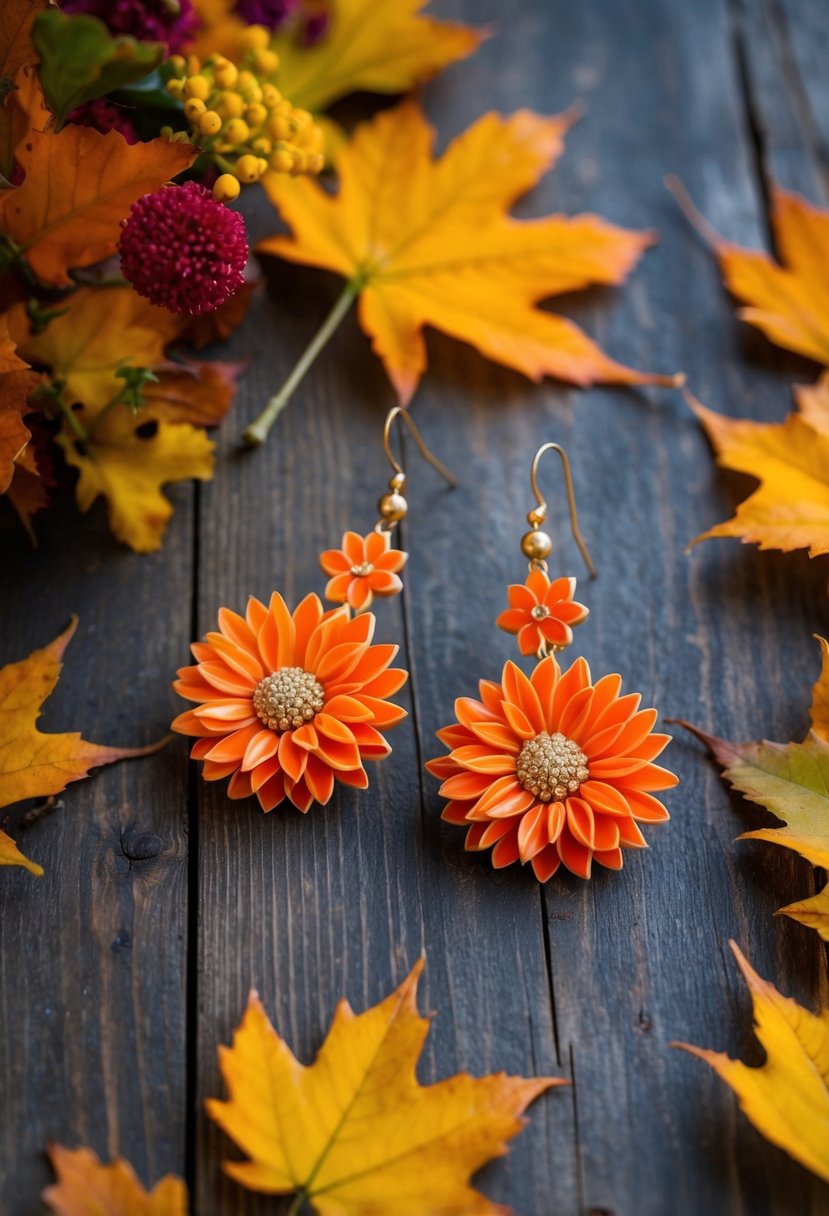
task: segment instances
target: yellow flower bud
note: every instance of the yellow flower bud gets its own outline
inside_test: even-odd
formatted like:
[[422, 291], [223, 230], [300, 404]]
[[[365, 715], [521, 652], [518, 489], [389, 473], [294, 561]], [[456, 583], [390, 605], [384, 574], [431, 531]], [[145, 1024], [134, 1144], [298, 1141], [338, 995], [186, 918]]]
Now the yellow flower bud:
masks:
[[[248, 184], [258, 181], [262, 174], [261, 161], [251, 154], [245, 154], [238, 158], [235, 165], [235, 172], [239, 180]], [[265, 169], [268, 165], [265, 161]]]
[[216, 69], [214, 76], [216, 82], [219, 87], [224, 89], [231, 88], [237, 83], [239, 73], [237, 67], [231, 63], [227, 62]]
[[213, 186], [213, 196], [217, 201], [225, 203], [234, 201], [240, 195], [240, 185], [238, 180], [230, 173], [226, 173], [219, 176]]
[[197, 125], [202, 135], [209, 136], [213, 136], [218, 134], [222, 126], [222, 120], [219, 114], [215, 111], [211, 110], [206, 110], [198, 119]]
[[167, 61], [168, 68], [177, 75], [181, 75], [185, 72], [186, 64], [184, 57], [178, 54], [170, 57]]
[[243, 144], [248, 140], [250, 133], [247, 123], [241, 118], [232, 118], [225, 124], [223, 132], [226, 139], [230, 144], [235, 145]]
[[184, 81], [180, 79], [175, 78], [168, 81], [166, 85], [166, 89], [171, 98], [178, 99], [182, 97], [184, 90]]
[[185, 104], [184, 109], [185, 116], [193, 123], [199, 116], [205, 112], [206, 108], [204, 101], [194, 97], [188, 99]]
[[262, 86], [262, 101], [268, 109], [272, 109], [282, 100], [282, 96], [276, 86], [271, 83], [264, 83]]
[[258, 49], [253, 52], [253, 61], [256, 68], [260, 74], [267, 75], [275, 73], [279, 67], [279, 57], [275, 52], [268, 49]]
[[313, 122], [313, 116], [306, 110], [298, 108], [293, 111], [293, 118], [296, 125], [296, 129], [301, 132], [307, 129]]
[[257, 155], [266, 157], [269, 156], [272, 150], [272, 143], [270, 139], [262, 136], [257, 138], [252, 141], [251, 148]]
[[247, 90], [252, 88], [258, 84], [256, 77], [253, 73], [247, 70], [243, 70], [239, 72], [236, 84], [237, 89], [242, 93]]
[[209, 84], [206, 78], [202, 75], [192, 75], [185, 80], [184, 91], [188, 98], [195, 98], [205, 101], [209, 94]]
[[319, 174], [325, 166], [325, 158], [323, 152], [314, 152], [308, 157], [307, 170], [310, 174]]
[[292, 170], [294, 162], [293, 154], [285, 148], [280, 148], [271, 155], [268, 162], [271, 169], [275, 170], [276, 172], [287, 173]]
[[265, 106], [259, 102], [255, 102], [247, 108], [245, 117], [250, 127], [255, 128], [260, 127], [267, 117], [268, 112]]
[[278, 114], [270, 119], [267, 129], [269, 134], [274, 140], [281, 141], [286, 141], [290, 139], [294, 133], [290, 119]]
[[229, 118], [240, 117], [244, 111], [244, 100], [238, 93], [231, 91], [226, 91], [222, 93], [220, 104], [221, 110], [224, 116]]
[[271, 37], [271, 33], [265, 26], [259, 25], [251, 25], [244, 32], [241, 37], [242, 45], [246, 48], [251, 50], [267, 48], [270, 42]]

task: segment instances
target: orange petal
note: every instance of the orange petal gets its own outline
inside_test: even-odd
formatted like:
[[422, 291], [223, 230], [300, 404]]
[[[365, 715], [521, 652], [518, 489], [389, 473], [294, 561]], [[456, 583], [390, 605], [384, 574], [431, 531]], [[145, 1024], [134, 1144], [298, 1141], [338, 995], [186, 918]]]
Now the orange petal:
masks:
[[484, 774], [464, 772], [449, 777], [441, 786], [439, 792], [441, 796], [448, 799], [457, 800], [477, 799], [490, 788], [491, 780]]
[[516, 766], [515, 755], [493, 752], [485, 745], [472, 744], [456, 749], [453, 753], [453, 758], [456, 763], [469, 771], [497, 776], [516, 772]]
[[316, 729], [313, 723], [306, 723], [292, 731], [294, 743], [305, 750], [310, 751], [316, 749], [318, 745], [318, 737]]
[[364, 538], [355, 532], [351, 531], [347, 531], [343, 536], [342, 541], [342, 549], [349, 561], [351, 565], [359, 565], [366, 561], [365, 542]]
[[540, 852], [548, 843], [546, 831], [546, 807], [542, 804], [538, 804], [521, 817], [518, 828], [517, 839], [520, 861], [525, 862], [530, 860]]
[[241, 761], [249, 742], [260, 728], [258, 721], [255, 725], [245, 727], [225, 736], [216, 743], [206, 755], [206, 758], [218, 762]]
[[283, 773], [279, 771], [265, 782], [261, 787], [257, 789], [256, 794], [263, 811], [268, 813], [285, 799], [285, 786]]
[[620, 843], [625, 847], [629, 847], [648, 848], [647, 842], [638, 826], [632, 818], [615, 820], [619, 827], [620, 839]]
[[343, 695], [338, 695], [325, 702], [325, 714], [343, 722], [369, 721], [373, 717], [370, 709], [355, 698]]
[[503, 868], [519, 860], [519, 853], [516, 833], [504, 836], [494, 847], [491, 854], [491, 861], [494, 868]]
[[406, 669], [398, 668], [389, 668], [374, 679], [364, 685], [360, 691], [365, 694], [377, 698], [384, 699], [393, 695], [406, 683], [408, 676]]
[[507, 587], [507, 597], [510, 608], [518, 610], [525, 614], [531, 611], [533, 607], [537, 606], [537, 598], [528, 587], [522, 584], [512, 584]]
[[547, 815], [547, 835], [550, 843], [555, 843], [560, 835], [566, 822], [566, 808], [564, 803], [560, 801], [549, 804]]
[[286, 776], [293, 782], [298, 781], [304, 773], [308, 758], [308, 752], [297, 745], [292, 736], [294, 732], [288, 731], [280, 736], [279, 740], [278, 757], [280, 765]]
[[551, 612], [557, 619], [569, 625], [574, 625], [583, 622], [589, 614], [589, 610], [586, 606], [574, 601], [557, 603], [551, 606]]
[[392, 549], [375, 560], [375, 565], [377, 569], [394, 573], [399, 573], [406, 564], [408, 557], [407, 553], [398, 549]]
[[630, 805], [633, 817], [642, 822], [663, 822], [670, 818], [668, 811], [659, 800], [642, 791], [626, 791], [626, 797]]
[[292, 616], [282, 596], [277, 592], [272, 592], [266, 620], [259, 632], [257, 640], [260, 654], [264, 663], [272, 672], [294, 664], [295, 638], [295, 628]]
[[202, 776], [207, 781], [213, 781], [220, 780], [231, 775], [237, 771], [239, 766], [237, 761], [233, 761], [222, 763], [217, 763], [206, 759], [203, 763], [202, 768]]
[[177, 716], [171, 724], [171, 728], [178, 733], [190, 736], [202, 737], [205, 733], [205, 729], [201, 722], [196, 716], [193, 710], [187, 710]]
[[516, 634], [521, 628], [530, 623], [528, 620], [527, 614], [524, 610], [511, 608], [504, 611], [500, 614], [496, 620], [496, 626], [511, 634]]
[[227, 789], [228, 796], [232, 799], [240, 799], [250, 797], [252, 793], [250, 778], [249, 774], [237, 771], [230, 779]]
[[368, 696], [363, 693], [358, 693], [355, 697], [372, 711], [374, 725], [379, 728], [390, 727], [395, 725], [407, 717], [407, 710], [402, 707], [377, 698]]
[[459, 825], [466, 823], [466, 811], [469, 804], [465, 802], [448, 801], [445, 805], [441, 814], [441, 818], [446, 821]]
[[[425, 762], [424, 767], [434, 776], [442, 780], [447, 779], [452, 776], [457, 775], [457, 767], [450, 756], [444, 756], [431, 759]], [[204, 742], [200, 739], [199, 743]]]
[[352, 565], [345, 553], [340, 550], [334, 549], [330, 549], [320, 553], [319, 560], [322, 568], [324, 572], [331, 576], [342, 574], [348, 574]]
[[361, 766], [351, 770], [337, 771], [335, 775], [337, 781], [343, 784], [360, 789], [366, 789], [369, 783], [367, 774]]
[[620, 825], [632, 822], [626, 819], [611, 818], [600, 814], [594, 817], [595, 834], [594, 843], [595, 856], [600, 852], [612, 850], [618, 848], [620, 840]]
[[359, 768], [361, 764], [359, 750], [355, 742], [347, 743], [332, 739], [320, 733], [318, 747], [314, 753], [334, 770], [341, 771]]
[[593, 812], [591, 806], [583, 799], [569, 796], [566, 800], [567, 826], [575, 839], [589, 850], [594, 848], [595, 833]]
[[527, 716], [518, 707], [505, 700], [502, 704], [503, 712], [511, 729], [519, 740], [527, 740], [535, 737], [537, 733]]
[[589, 685], [574, 694], [560, 712], [552, 726], [569, 738], [579, 741], [590, 722], [592, 707], [593, 689]]
[[674, 787], [679, 783], [679, 778], [667, 769], [649, 762], [642, 768], [620, 780], [619, 784], [625, 790], [657, 791]]
[[249, 721], [255, 717], [250, 698], [228, 698], [220, 701], [212, 701], [199, 707], [194, 711], [199, 720], [207, 724], [220, 726], [227, 730], [236, 729], [241, 722]]
[[[521, 745], [509, 727], [498, 723], [478, 723], [475, 728], [474, 735], [485, 743], [513, 756], [518, 754]], [[465, 738], [449, 746], [460, 746], [473, 740]], [[447, 742], [439, 731], [437, 736]]]
[[619, 790], [612, 786], [603, 782], [595, 781], [591, 779], [581, 784], [579, 792], [581, 797], [590, 803], [594, 810], [613, 816], [630, 817], [631, 810], [626, 798]]
[[[646, 709], [638, 712], [623, 726], [613, 744], [613, 752], [618, 755], [636, 755], [636, 750], [648, 737], [656, 723], [659, 713], [654, 709]], [[603, 753], [597, 749], [594, 753], [596, 759], [600, 759]]]
[[314, 725], [318, 733], [330, 739], [347, 744], [354, 744], [354, 736], [352, 730], [345, 724], [327, 712], [321, 712], [314, 717]]
[[325, 598], [338, 603], [342, 603], [346, 601], [353, 576], [349, 572], [337, 574], [330, 578], [326, 585], [324, 592]]
[[252, 654], [256, 655], [256, 635], [244, 618], [236, 612], [224, 607], [220, 607], [218, 613], [218, 622], [220, 631], [224, 636]]
[[300, 603], [294, 611], [293, 616], [295, 632], [295, 662], [301, 666], [305, 666], [306, 651], [310, 637], [321, 621], [323, 614], [323, 606], [317, 595], [310, 592]]
[[254, 656], [220, 634], [214, 632], [206, 635], [213, 649], [233, 671], [250, 677], [257, 682], [264, 678], [265, 672], [258, 658]]
[[351, 680], [358, 681], [364, 685], [371, 682], [385, 671], [394, 660], [399, 650], [398, 645], [386, 644], [377, 644], [369, 647], [362, 655], [358, 663], [349, 675]]
[[306, 785], [317, 803], [324, 806], [328, 803], [333, 793], [335, 781], [334, 774], [330, 768], [315, 756], [311, 755], [308, 759], [304, 777]]
[[540, 702], [545, 722], [551, 722], [553, 702], [555, 690], [560, 674], [560, 669], [554, 658], [551, 656], [538, 663], [531, 674], [530, 678]]
[[273, 730], [260, 729], [252, 738], [248, 744], [243, 757], [241, 767], [242, 771], [250, 771], [277, 754], [279, 746], [279, 737]]
[[249, 675], [231, 671], [223, 662], [204, 662], [199, 665], [199, 672], [202, 677], [210, 686], [227, 694], [246, 696], [251, 696], [257, 685], [257, 681]]
[[273, 777], [281, 772], [281, 768], [277, 756], [273, 756], [268, 760], [257, 766], [255, 770], [251, 771], [251, 785], [254, 793], [258, 793], [261, 788]]
[[556, 872], [560, 866], [561, 862], [556, 845], [550, 844], [543, 851], [533, 858], [531, 864], [536, 877], [541, 882], [547, 882]]
[[452, 724], [452, 725], [442, 728], [436, 732], [436, 737], [444, 743], [450, 749], [457, 746], [461, 746], [465, 744], [475, 742], [477, 738], [485, 736], [479, 735], [477, 730], [474, 732], [465, 727], [458, 724]]
[[539, 628], [542, 636], [546, 642], [552, 645], [564, 647], [573, 643], [573, 634], [570, 626], [553, 616], [540, 622]]
[[516, 822], [510, 819], [503, 819], [472, 825], [482, 831], [479, 837], [480, 848], [490, 848], [506, 834], [516, 832]]
[[535, 654], [539, 649], [543, 640], [541, 632], [537, 623], [533, 621], [524, 625], [518, 632], [518, 644], [520, 653], [525, 656]]
[[562, 673], [557, 683], [554, 696], [549, 729], [559, 729], [552, 723], [557, 723], [560, 719], [564, 709], [574, 695], [590, 685], [590, 671], [585, 659], [578, 657], [568, 670]]
[[352, 576], [348, 586], [346, 601], [355, 612], [366, 610], [370, 607], [373, 599], [373, 592], [367, 576]]
[[545, 596], [550, 585], [550, 580], [543, 570], [534, 567], [528, 574], [526, 581], [526, 587], [533, 595], [537, 603], [542, 603]]
[[250, 596], [247, 603], [245, 615], [246, 622], [255, 636], [257, 636], [267, 616], [267, 609], [265, 605], [255, 597]]
[[304, 814], [309, 810], [314, 801], [312, 793], [303, 779], [296, 782], [292, 782], [286, 778], [285, 785], [285, 789], [286, 795], [294, 805], [298, 809]]
[[597, 717], [611, 704], [618, 698], [622, 685], [621, 676], [615, 673], [610, 673], [600, 678], [594, 686], [593, 712]]
[[589, 880], [591, 873], [591, 850], [575, 839], [566, 826], [558, 839], [556, 846], [562, 862], [570, 871], [579, 877]]
[[575, 593], [576, 579], [570, 576], [561, 576], [551, 581], [544, 594], [543, 603], [550, 608], [562, 601], [572, 601]]
[[361, 758], [374, 760], [384, 758], [391, 753], [391, 747], [380, 732], [373, 727], [364, 723], [354, 723], [352, 728]]
[[617, 871], [623, 869], [623, 858], [621, 848], [616, 848], [611, 850], [594, 852], [593, 859], [599, 864], [607, 868]]
[[375, 564], [385, 555], [391, 551], [391, 532], [381, 530], [374, 530], [365, 537], [364, 545], [365, 559], [368, 563]]
[[376, 570], [367, 576], [367, 581], [373, 593], [380, 597], [389, 597], [402, 592], [403, 584], [398, 574], [390, 571]]
[[502, 678], [502, 684], [506, 699], [522, 711], [532, 726], [536, 734], [546, 729], [539, 700], [534, 688], [529, 679], [521, 669], [512, 661], [508, 661], [504, 666]]
[[346, 640], [333, 646], [321, 655], [313, 671], [317, 679], [327, 687], [343, 680], [356, 666], [368, 648], [364, 643], [359, 644]]
[[483, 824], [474, 824], [468, 827], [464, 842], [464, 849], [467, 851], [478, 851], [485, 847], [481, 842], [487, 826]]

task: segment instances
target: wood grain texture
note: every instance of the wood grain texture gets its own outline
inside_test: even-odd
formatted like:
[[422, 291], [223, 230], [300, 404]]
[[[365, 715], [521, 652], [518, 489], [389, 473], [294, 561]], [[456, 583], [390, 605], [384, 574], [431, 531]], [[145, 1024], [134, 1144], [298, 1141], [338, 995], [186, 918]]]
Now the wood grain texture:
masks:
[[[119, 1152], [129, 1157], [145, 1183], [183, 1166], [185, 1116], [187, 845], [187, 772], [169, 747], [152, 758], [112, 766], [68, 787], [57, 809], [16, 835], [24, 851], [44, 865], [43, 879], [6, 867], [0, 882], [0, 1094], [0, 1211], [5, 1216], [29, 1216], [39, 1210], [38, 1195], [52, 1177], [43, 1152], [50, 1139], [69, 1145], [89, 1144], [106, 1159]], [[6, 528], [3, 561], [3, 622], [1, 663], [15, 661], [54, 638], [74, 611], [81, 619], [56, 690], [44, 705], [42, 730], [78, 730], [96, 742], [126, 745], [146, 744], [166, 735], [174, 702], [167, 679], [188, 639], [192, 537], [191, 488], [173, 490], [177, 511], [162, 554], [142, 559], [115, 545], [101, 510], [81, 521], [66, 497], [39, 529], [41, 544], [34, 552], [17, 526]]]
[[[451, 494], [406, 444], [410, 488], [404, 597], [377, 605], [379, 638], [398, 642], [412, 679], [401, 697], [411, 716], [391, 733], [393, 757], [373, 769], [369, 792], [344, 791], [308, 814], [227, 801], [221, 788], [190, 779], [189, 811], [199, 828], [187, 878], [188, 748], [181, 739], [155, 760], [105, 771], [67, 793], [63, 810], [29, 828], [21, 844], [48, 868], [45, 880], [0, 873], [3, 944], [0, 998], [0, 1086], [5, 1102], [0, 1212], [24, 1216], [47, 1175], [39, 1150], [49, 1137], [129, 1155], [147, 1182], [169, 1169], [189, 1173], [197, 1216], [277, 1216], [287, 1205], [240, 1191], [219, 1169], [234, 1148], [202, 1114], [203, 1098], [222, 1094], [215, 1045], [229, 1041], [252, 985], [300, 1059], [313, 1057], [341, 994], [361, 1009], [384, 996], [426, 950], [421, 1008], [437, 1012], [418, 1075], [424, 1083], [460, 1070], [566, 1075], [574, 1084], [541, 1098], [509, 1155], [480, 1174], [481, 1189], [522, 1216], [815, 1216], [829, 1212], [829, 1190], [758, 1136], [713, 1073], [667, 1044], [677, 1038], [759, 1061], [746, 994], [725, 943], [733, 935], [761, 973], [806, 1004], [829, 1003], [825, 958], [815, 934], [771, 913], [814, 888], [810, 867], [780, 850], [733, 838], [765, 816], [730, 796], [694, 740], [678, 737], [668, 754], [683, 783], [670, 797], [672, 820], [647, 832], [652, 848], [588, 884], [559, 875], [543, 890], [520, 868], [499, 873], [462, 850], [463, 832], [441, 822], [437, 784], [422, 771], [456, 697], [499, 671], [515, 644], [493, 627], [509, 582], [523, 577], [518, 541], [529, 505], [528, 463], [542, 440], [564, 442], [573, 464], [582, 524], [601, 573], [579, 585], [592, 614], [575, 641], [597, 675], [617, 669], [646, 702], [728, 738], [791, 738], [805, 732], [810, 685], [820, 666], [812, 632], [827, 630], [826, 563], [717, 541], [683, 555], [687, 541], [731, 512], [751, 483], [717, 469], [703, 435], [678, 393], [533, 386], [452, 341], [429, 334], [430, 367], [413, 408], [427, 442], [462, 480]], [[825, 62], [829, 23], [822, 0], [595, 0], [585, 5], [523, 0], [440, 0], [440, 15], [497, 26], [498, 36], [429, 86], [423, 97], [443, 144], [487, 108], [559, 111], [578, 96], [587, 104], [560, 164], [518, 213], [591, 210], [629, 227], [658, 227], [662, 238], [624, 289], [588, 292], [559, 303], [618, 360], [659, 371], [683, 370], [705, 404], [736, 416], [779, 420], [790, 407], [790, 383], [815, 378], [815, 366], [780, 353], [736, 319], [714, 263], [661, 184], [674, 171], [720, 233], [751, 246], [767, 241], [769, 177], [826, 202], [828, 113]], [[148, 560], [111, 544], [100, 515], [78, 528], [69, 509], [44, 527], [37, 554], [17, 544], [5, 569], [3, 662], [53, 637], [73, 609], [83, 618], [45, 724], [78, 726], [99, 742], [144, 743], [163, 730], [172, 708], [166, 679], [185, 658], [192, 628], [211, 629], [217, 609], [278, 588], [293, 602], [324, 583], [317, 556], [349, 527], [368, 530], [387, 477], [379, 436], [393, 394], [351, 316], [258, 453], [240, 450], [239, 434], [287, 372], [339, 290], [334, 276], [269, 262], [269, 288], [221, 356], [251, 359], [236, 411], [221, 432], [218, 476], [192, 499], [185, 488], [163, 554]], [[554, 570], [583, 574], [567, 529], [556, 466], [541, 469], [553, 508]], [[275, 230], [274, 215], [253, 193], [244, 201], [255, 237]], [[130, 862], [146, 832], [162, 842], [158, 856]]]

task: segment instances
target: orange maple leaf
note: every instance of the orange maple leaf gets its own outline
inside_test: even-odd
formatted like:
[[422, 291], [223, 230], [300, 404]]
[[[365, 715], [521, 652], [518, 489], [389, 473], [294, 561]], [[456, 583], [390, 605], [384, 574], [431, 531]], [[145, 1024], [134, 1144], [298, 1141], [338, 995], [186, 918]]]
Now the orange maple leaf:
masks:
[[537, 380], [548, 374], [583, 386], [596, 381], [675, 384], [675, 378], [636, 371], [610, 359], [572, 322], [534, 307], [539, 300], [595, 284], [620, 284], [654, 238], [653, 233], [627, 231], [590, 215], [517, 221], [507, 213], [514, 202], [532, 187], [559, 155], [572, 113], [548, 119], [524, 110], [506, 118], [490, 112], [477, 121], [436, 160], [433, 156], [433, 132], [415, 101], [408, 101], [362, 125], [336, 158], [339, 192], [333, 197], [314, 181], [269, 174], [264, 179], [265, 190], [294, 235], [266, 238], [257, 251], [333, 271], [347, 278], [348, 290], [359, 299], [359, 318], [403, 403], [410, 401], [427, 363], [423, 327], [431, 326], [472, 345], [484, 355]]
[[[308, 47], [291, 24], [271, 42], [280, 59], [278, 82], [281, 91], [296, 105], [317, 113], [345, 95], [355, 92], [402, 93], [430, 78], [447, 65], [472, 54], [486, 34], [459, 23], [440, 20], [421, 14], [427, 0], [330, 0], [325, 6], [330, 18], [324, 35]], [[216, 51], [237, 58], [245, 24], [235, 11], [235, 0], [197, 0], [201, 26], [194, 49], [201, 59]]]
[[70, 286], [69, 268], [83, 268], [114, 254], [122, 221], [137, 198], [156, 189], [191, 165], [198, 151], [190, 145], [160, 137], [145, 143], [128, 144], [116, 130], [103, 135], [91, 128], [69, 124], [58, 132], [49, 127], [31, 127], [16, 148], [16, 160], [26, 175], [21, 185], [0, 193], [0, 229], [42, 282], [54, 286]]
[[756, 1034], [766, 1053], [765, 1063], [758, 1067], [751, 1067], [722, 1053], [679, 1043], [673, 1044], [704, 1060], [733, 1090], [745, 1115], [765, 1137], [824, 1180], [829, 1181], [829, 1008], [813, 1014], [779, 992], [754, 971], [735, 943], [729, 943], [751, 993]]
[[31, 40], [31, 32], [34, 21], [39, 12], [46, 8], [47, 0], [3, 0], [0, 10], [0, 77], [10, 82], [21, 67], [34, 63], [38, 59]]
[[47, 1151], [58, 1181], [43, 1191], [42, 1198], [56, 1216], [187, 1216], [188, 1206], [186, 1186], [182, 1180], [172, 1175], [162, 1178], [149, 1193], [141, 1185], [129, 1163], [121, 1157], [106, 1165], [88, 1148], [68, 1149], [53, 1143]]
[[738, 505], [734, 517], [711, 528], [694, 539], [690, 545], [715, 537], [737, 537], [745, 543], [755, 543], [762, 549], [793, 550], [806, 547], [811, 557], [829, 552], [829, 409], [822, 401], [820, 385], [811, 390], [798, 390], [799, 412], [789, 414], [782, 423], [759, 423], [751, 420], [728, 418], [705, 407], [688, 393], [686, 398], [706, 431], [720, 466], [755, 477], [762, 484], [743, 502]]
[[428, 1029], [428, 1020], [418, 1016], [415, 997], [422, 959], [394, 993], [368, 1011], [355, 1016], [346, 1000], [339, 1002], [329, 1034], [312, 1066], [302, 1066], [271, 1025], [255, 992], [230, 1048], [220, 1048], [220, 1066], [231, 1096], [228, 1101], [207, 1100], [207, 1111], [250, 1159], [223, 1164], [227, 1173], [245, 1187], [270, 1194], [298, 1193], [322, 1216], [486, 1216], [507, 1211], [470, 1187], [468, 1178], [487, 1161], [506, 1152], [506, 1142], [522, 1130], [524, 1109], [545, 1090], [564, 1081], [549, 1078], [525, 1079], [499, 1074], [477, 1079], [463, 1073], [433, 1085], [419, 1086], [414, 1072]]
[[[73, 618], [66, 630], [47, 646], [34, 652], [25, 659], [0, 668], [0, 808], [26, 799], [54, 795], [63, 791], [67, 784], [87, 776], [90, 769], [124, 759], [149, 755], [162, 747], [167, 740], [142, 748], [130, 749], [102, 746], [84, 740], [78, 732], [43, 734], [36, 725], [43, 703], [55, 688], [62, 668], [62, 656], [77, 627], [77, 618]], [[6, 860], [3, 864], [24, 864]]]
[[683, 185], [673, 176], [666, 183], [690, 221], [716, 254], [725, 283], [733, 295], [745, 305], [738, 310], [739, 317], [765, 334], [768, 339], [781, 347], [829, 366], [829, 285], [824, 270], [829, 258], [829, 210], [819, 209], [800, 196], [772, 186], [771, 222], [775, 247], [780, 257], [779, 263], [765, 251], [748, 249], [723, 239], [698, 212]]

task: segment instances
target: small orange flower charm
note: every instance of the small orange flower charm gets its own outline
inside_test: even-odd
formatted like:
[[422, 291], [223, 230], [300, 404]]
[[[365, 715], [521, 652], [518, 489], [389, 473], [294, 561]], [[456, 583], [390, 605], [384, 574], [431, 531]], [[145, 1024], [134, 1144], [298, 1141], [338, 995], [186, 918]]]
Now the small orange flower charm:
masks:
[[501, 682], [480, 681], [480, 700], [464, 697], [456, 701], [457, 723], [438, 731], [438, 737], [451, 749], [448, 755], [427, 762], [428, 771], [442, 779], [441, 794], [448, 799], [442, 818], [467, 827], [466, 850], [492, 849], [492, 863], [497, 869], [515, 862], [530, 863], [539, 881], [547, 881], [562, 864], [579, 877], [589, 879], [593, 862], [618, 871], [622, 866], [622, 849], [648, 847], [638, 825], [669, 819], [667, 810], [653, 794], [678, 784], [676, 775], [653, 763], [671, 737], [652, 732], [658, 715], [654, 709], [639, 710], [639, 695], [621, 695], [621, 677], [610, 673], [592, 684], [587, 662], [579, 657], [563, 675], [555, 659], [547, 656], [528, 677], [512, 661], [505, 664]]
[[309, 593], [292, 614], [279, 594], [273, 593], [268, 607], [251, 597], [244, 617], [223, 607], [219, 612], [219, 629], [191, 647], [197, 664], [180, 669], [174, 689], [197, 706], [176, 717], [172, 729], [196, 738], [190, 756], [202, 761], [205, 780], [229, 778], [228, 795], [236, 799], [256, 794], [264, 812], [270, 811], [286, 798], [305, 813], [314, 801], [325, 805], [332, 796], [335, 780], [364, 789], [369, 782], [362, 762], [386, 757], [391, 749], [380, 731], [404, 719], [407, 711], [386, 701], [406, 683], [407, 671], [390, 667], [399, 647], [392, 645], [371, 645], [376, 620], [370, 612], [353, 618], [346, 607], [325, 611], [319, 597]]
[[543, 568], [531, 568], [524, 584], [512, 584], [507, 589], [509, 608], [500, 614], [496, 623], [504, 631], [518, 636], [518, 644], [521, 655], [545, 654], [569, 646], [573, 640], [572, 627], [584, 621], [588, 615], [588, 608], [573, 599], [577, 580], [572, 577], [558, 577], [551, 582]]
[[407, 553], [391, 547], [390, 532], [374, 530], [364, 537], [353, 531], [346, 532], [343, 536], [341, 550], [325, 550], [320, 556], [320, 565], [330, 577], [324, 593], [326, 598], [337, 603], [346, 603], [358, 614], [370, 608], [374, 596], [389, 597], [399, 593], [403, 586], [399, 573], [407, 559]]

